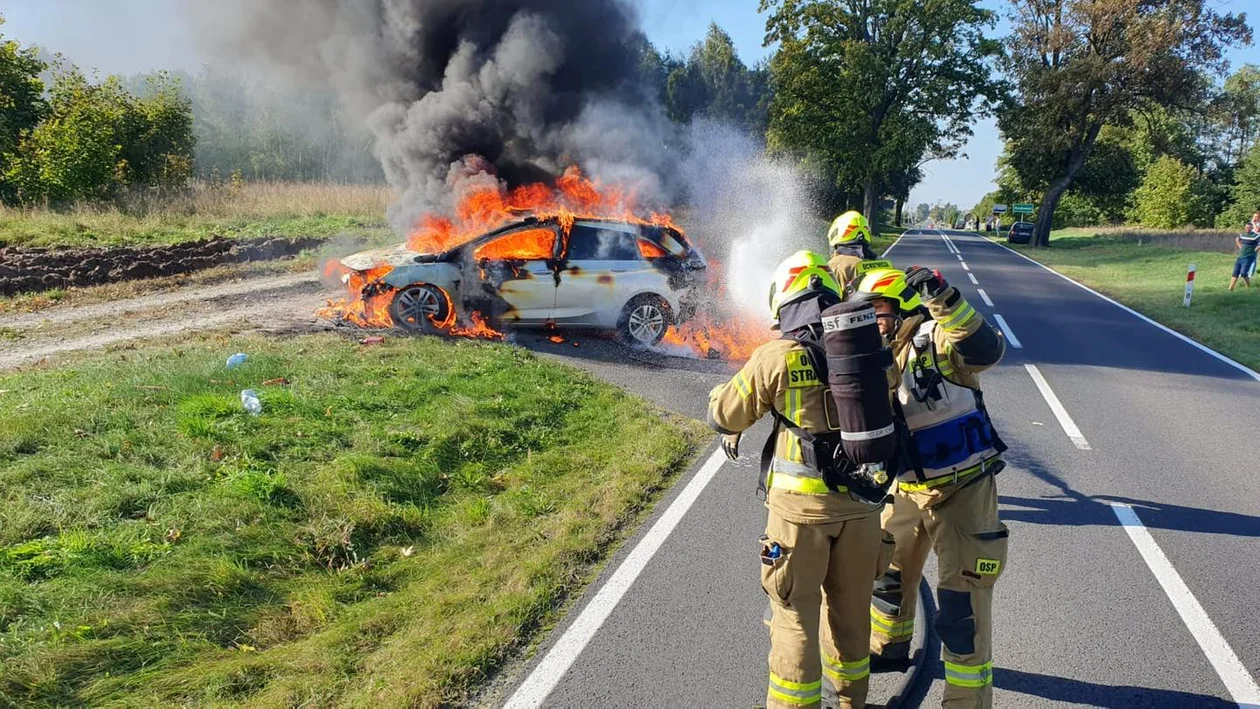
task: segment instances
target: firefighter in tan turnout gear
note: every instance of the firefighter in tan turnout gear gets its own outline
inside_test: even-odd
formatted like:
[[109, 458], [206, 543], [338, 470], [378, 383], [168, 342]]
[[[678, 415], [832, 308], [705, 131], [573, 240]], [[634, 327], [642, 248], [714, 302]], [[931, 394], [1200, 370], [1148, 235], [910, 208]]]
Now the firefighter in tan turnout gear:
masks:
[[[768, 707], [819, 707], [824, 676], [835, 685], [843, 707], [864, 707], [868, 688], [870, 628], [868, 606], [873, 582], [881, 573], [881, 549], [885, 565], [892, 545], [880, 543], [879, 513], [883, 502], [861, 502], [844, 487], [829, 488], [824, 476], [805, 463], [801, 439], [786, 426], [776, 426], [777, 434], [766, 446], [774, 452], [765, 484], [769, 520], [760, 547], [762, 585], [771, 600], [772, 613], [767, 700]], [[841, 302], [841, 289], [820, 255], [802, 251], [780, 264], [771, 293], [771, 311], [784, 338], [760, 346], [733, 380], [714, 389], [710, 396], [709, 424], [723, 436], [728, 457], [738, 457], [738, 436], [767, 414], [781, 417], [810, 436], [837, 431], [835, 406], [804, 345], [792, 337], [820, 327], [820, 311]]]
[[835, 219], [829, 229], [827, 236], [832, 255], [828, 266], [840, 284], [844, 285], [872, 270], [893, 268], [893, 263], [882, 259], [871, 249], [872, 236], [868, 220], [858, 211], [848, 211]]
[[937, 632], [942, 641], [946, 683], [943, 707], [989, 707], [992, 703], [991, 615], [993, 587], [1006, 566], [1008, 531], [999, 519], [995, 475], [1005, 466], [999, 457], [1005, 449], [990, 420], [980, 390], [979, 374], [997, 363], [1004, 354], [1004, 339], [939, 274], [917, 266], [905, 272], [889, 269], [870, 271], [849, 287], [851, 299], [871, 300], [879, 314], [881, 329], [891, 341], [896, 366], [889, 382], [908, 428], [893, 504], [882, 512], [882, 525], [896, 540], [891, 568], [876, 582], [870, 610], [872, 628], [871, 651], [879, 659], [897, 660], [907, 657], [914, 626], [918, 587], [929, 550], [936, 551], [939, 570]]

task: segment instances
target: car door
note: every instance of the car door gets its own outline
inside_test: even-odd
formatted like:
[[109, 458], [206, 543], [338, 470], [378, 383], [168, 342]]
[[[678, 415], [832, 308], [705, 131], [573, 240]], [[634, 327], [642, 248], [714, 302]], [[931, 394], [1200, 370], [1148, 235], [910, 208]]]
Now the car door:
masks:
[[615, 328], [626, 303], [636, 294], [649, 292], [664, 295], [668, 288], [668, 277], [650, 264], [642, 255], [639, 244], [639, 229], [636, 225], [606, 222], [577, 222], [570, 231], [566, 250], [562, 255], [564, 266], [556, 293], [555, 320], [559, 324]]
[[507, 323], [536, 324], [544, 323], [552, 318], [557, 291], [555, 273], [559, 244], [557, 227], [550, 225], [528, 225], [493, 237], [473, 249], [472, 258], [479, 270], [483, 288], [507, 302], [507, 310], [501, 317]]

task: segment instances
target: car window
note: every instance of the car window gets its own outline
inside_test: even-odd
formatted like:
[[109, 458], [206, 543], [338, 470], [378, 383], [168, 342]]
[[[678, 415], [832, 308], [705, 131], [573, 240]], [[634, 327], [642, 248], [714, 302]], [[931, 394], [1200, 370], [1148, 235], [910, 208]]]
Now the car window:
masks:
[[574, 226], [569, 235], [567, 258], [571, 260], [601, 260], [608, 261], [639, 260], [639, 250], [636, 244], [638, 233], [579, 224]]
[[556, 232], [550, 228], [534, 228], [513, 232], [494, 239], [478, 247], [474, 253], [475, 259], [496, 261], [513, 260], [547, 260], [553, 258], [556, 240]]

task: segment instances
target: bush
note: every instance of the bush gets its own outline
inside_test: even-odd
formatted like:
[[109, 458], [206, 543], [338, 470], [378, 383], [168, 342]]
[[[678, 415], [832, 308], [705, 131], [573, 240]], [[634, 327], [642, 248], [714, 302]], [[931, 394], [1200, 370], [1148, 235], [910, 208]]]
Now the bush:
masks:
[[100, 201], [114, 198], [126, 187], [179, 189], [186, 187], [192, 172], [191, 158], [193, 146], [191, 105], [181, 94], [178, 83], [160, 74], [151, 79], [146, 96], [138, 97], [126, 91], [120, 79], [113, 76], [96, 85], [74, 68], [56, 74], [49, 96], [47, 116], [32, 130], [23, 134], [13, 152], [6, 156], [1, 193], [7, 202], [28, 205], [41, 203], [64, 204], [76, 201]]
[[1171, 229], [1192, 225], [1202, 227], [1211, 225], [1210, 197], [1211, 185], [1192, 167], [1170, 156], [1163, 156], [1151, 165], [1141, 185], [1134, 193], [1134, 206], [1132, 217], [1145, 227]]

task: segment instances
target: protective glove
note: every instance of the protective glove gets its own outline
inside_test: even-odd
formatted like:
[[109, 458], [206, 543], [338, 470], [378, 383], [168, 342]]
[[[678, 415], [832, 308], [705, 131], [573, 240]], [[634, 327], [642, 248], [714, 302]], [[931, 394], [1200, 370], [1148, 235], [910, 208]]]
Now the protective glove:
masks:
[[949, 287], [948, 284], [938, 271], [930, 270], [920, 266], [913, 266], [906, 270], [906, 284], [926, 298], [930, 300], [938, 297], [945, 293]]
[[733, 461], [737, 461], [739, 454], [739, 446], [742, 434], [729, 434], [721, 436], [721, 446], [728, 460]]

